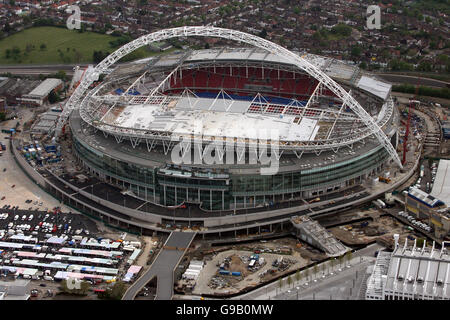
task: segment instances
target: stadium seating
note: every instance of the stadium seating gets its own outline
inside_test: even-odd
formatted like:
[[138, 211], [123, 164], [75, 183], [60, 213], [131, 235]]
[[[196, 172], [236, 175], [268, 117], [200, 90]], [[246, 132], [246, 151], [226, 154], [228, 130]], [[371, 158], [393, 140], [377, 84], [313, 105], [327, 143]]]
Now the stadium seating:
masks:
[[[170, 82], [170, 92], [175, 93], [179, 93], [185, 88], [189, 88], [194, 91], [207, 91], [213, 89], [225, 89], [229, 94], [233, 93], [239, 96], [253, 95], [259, 92], [265, 95], [277, 96], [281, 99], [289, 100], [290, 98], [299, 99], [306, 99], [312, 94], [318, 83], [316, 79], [312, 79], [307, 75], [293, 74], [293, 72], [273, 69], [272, 70], [252, 67], [235, 67], [231, 69], [228, 67], [211, 67], [202, 69], [185, 69], [182, 73], [182, 79], [179, 78], [179, 73], [176, 74], [177, 78], [173, 77]], [[322, 94], [333, 96], [335, 95], [329, 90], [324, 89]]]

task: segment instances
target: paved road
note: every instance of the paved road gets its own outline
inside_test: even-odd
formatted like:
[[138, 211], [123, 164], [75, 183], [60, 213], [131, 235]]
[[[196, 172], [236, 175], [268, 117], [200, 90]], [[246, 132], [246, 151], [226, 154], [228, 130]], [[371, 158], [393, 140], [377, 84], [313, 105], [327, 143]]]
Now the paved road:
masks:
[[437, 79], [425, 78], [414, 76], [395, 74], [377, 74], [379, 77], [392, 83], [405, 83], [413, 85], [415, 85], [419, 84], [419, 85], [435, 87], [443, 88], [448, 87], [449, 83], [444, 81], [438, 80]]
[[366, 270], [369, 265], [373, 264], [375, 258], [368, 258], [360, 262], [353, 265], [348, 268], [344, 268], [337, 272], [332, 276], [326, 275], [319, 277], [306, 285], [300, 285], [292, 288], [285, 292], [274, 297], [277, 300], [359, 300], [364, 299], [365, 290], [361, 290], [364, 284], [363, 282], [367, 280]]
[[196, 234], [191, 232], [172, 232], [155, 260], [147, 271], [129, 287], [122, 300], [133, 300], [141, 289], [151, 280], [156, 276], [157, 278], [157, 285], [156, 300], [172, 300], [174, 280], [173, 277], [173, 272], [187, 249], [190, 245]]
[[[16, 75], [37, 75], [41, 74], [45, 75], [52, 74], [56, 73], [61, 70], [66, 72], [66, 74], [70, 76], [73, 75], [73, 69], [77, 64], [56, 64], [54, 65], [4, 65], [0, 66], [0, 74], [5, 73], [10, 73]], [[87, 65], [79, 65], [83, 67]]]
[[[271, 299], [283, 299], [283, 294], [287, 294], [287, 290], [292, 290], [292, 288], [283, 287], [281, 292], [280, 292], [278, 280], [277, 281], [257, 289], [245, 294], [231, 298], [235, 299], [264, 300]], [[351, 264], [353, 267], [349, 269], [353, 270], [354, 266], [360, 265], [362, 260], [368, 261], [374, 259], [374, 253], [378, 250], [382, 249], [383, 247], [377, 244], [372, 244], [353, 253], [353, 258]], [[331, 275], [327, 275], [326, 279], [321, 279], [316, 282], [313, 282], [313, 285], [322, 283], [325, 281], [335, 281], [332, 279], [340, 279], [345, 282], [349, 279], [340, 275], [341, 271], [345, 275], [349, 272], [346, 268], [342, 268], [339, 272], [339, 265], [338, 261], [333, 269], [329, 271], [334, 273]], [[302, 271], [303, 278], [298, 282], [294, 280], [293, 288], [300, 286], [300, 291], [311, 286], [311, 284], [305, 285], [306, 283], [310, 282]], [[312, 267], [309, 273], [313, 278]], [[321, 265], [318, 265], [318, 269], [322, 272]], [[287, 278], [283, 278], [283, 282], [286, 283]], [[290, 278], [295, 280], [295, 275]], [[351, 272], [353, 278], [355, 272]]]

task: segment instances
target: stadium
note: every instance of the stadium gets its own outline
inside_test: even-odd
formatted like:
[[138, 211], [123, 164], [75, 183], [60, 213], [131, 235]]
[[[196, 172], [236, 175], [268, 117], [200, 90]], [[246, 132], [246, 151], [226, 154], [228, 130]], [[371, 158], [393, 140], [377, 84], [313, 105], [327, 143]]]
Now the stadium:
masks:
[[[163, 231], [178, 228], [192, 228], [203, 234], [251, 232], [253, 227], [257, 233], [285, 229], [291, 216], [343, 207], [349, 202], [368, 195], [365, 186], [395, 162], [400, 165], [395, 149], [398, 143], [397, 127], [399, 116], [390, 94], [391, 86], [353, 65], [334, 59], [302, 52], [291, 52], [263, 39], [236, 31], [211, 27], [185, 27], [166, 30], [136, 40], [115, 52], [86, 75], [64, 109], [57, 130], [70, 134], [73, 152], [82, 168], [94, 177], [85, 196], [107, 207], [100, 215], [138, 229]], [[245, 42], [245, 47], [228, 47], [191, 51], [179, 51], [132, 63], [113, 65], [121, 56], [149, 42], [177, 36], [216, 36]], [[69, 175], [60, 178], [54, 175], [54, 183], [64, 183], [78, 191], [86, 186]], [[96, 86], [91, 85], [101, 73], [107, 76]], [[277, 169], [271, 173], [266, 169], [275, 163]], [[263, 163], [264, 156], [271, 159], [271, 164]], [[270, 130], [271, 134], [264, 137], [259, 134]], [[215, 161], [208, 163], [206, 154]]]

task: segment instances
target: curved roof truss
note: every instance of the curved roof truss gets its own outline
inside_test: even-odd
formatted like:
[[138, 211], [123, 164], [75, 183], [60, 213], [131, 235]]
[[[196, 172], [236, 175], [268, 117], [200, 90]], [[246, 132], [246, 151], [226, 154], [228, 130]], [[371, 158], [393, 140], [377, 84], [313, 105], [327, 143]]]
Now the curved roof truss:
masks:
[[254, 35], [239, 31], [211, 26], [186, 26], [157, 31], [140, 37], [126, 44], [111, 54], [98, 64], [92, 71], [86, 74], [66, 104], [57, 125], [55, 134], [59, 135], [72, 110], [79, 107], [83, 96], [91, 84], [98, 79], [99, 75], [106, 71], [109, 67], [125, 56], [141, 47], [148, 45], [152, 43], [178, 37], [191, 37], [195, 36], [210, 37], [217, 37], [245, 43], [265, 50], [271, 53], [279, 56], [306, 72], [328, 88], [348, 106], [361, 120], [370, 130], [398, 165], [402, 167], [399, 157], [388, 138], [374, 120], [350, 94], [332, 79], [318, 68], [304, 59], [304, 58], [272, 42]]

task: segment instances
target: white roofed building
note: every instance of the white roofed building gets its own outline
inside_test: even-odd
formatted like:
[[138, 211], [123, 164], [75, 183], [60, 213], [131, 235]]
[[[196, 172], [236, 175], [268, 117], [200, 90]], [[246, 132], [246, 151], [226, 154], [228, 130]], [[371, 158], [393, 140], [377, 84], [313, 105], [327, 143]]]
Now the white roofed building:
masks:
[[35, 88], [29, 93], [24, 95], [19, 99], [23, 104], [31, 105], [35, 105], [42, 106], [47, 99], [51, 91], [60, 89], [64, 83], [61, 79], [53, 78], [48, 78], [42, 82]]
[[432, 248], [426, 246], [426, 241], [422, 247], [416, 246], [416, 242], [409, 246], [406, 238], [404, 246], [399, 246], [397, 240], [395, 249], [392, 253], [384, 252], [380, 252], [372, 273], [367, 282], [366, 300], [450, 300], [450, 256], [448, 251], [445, 246], [441, 249], [436, 249], [433, 242]]

